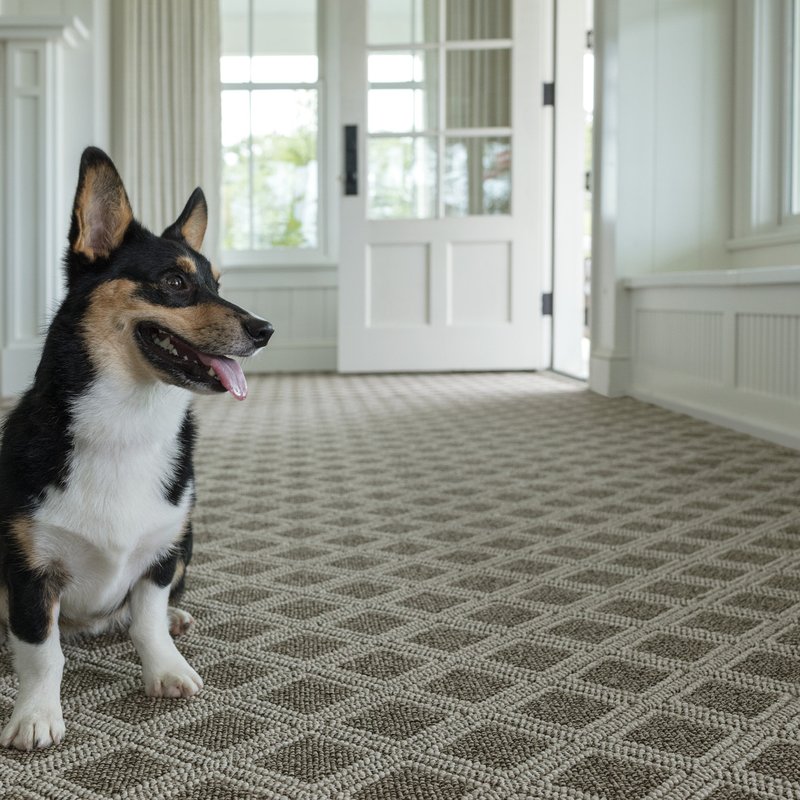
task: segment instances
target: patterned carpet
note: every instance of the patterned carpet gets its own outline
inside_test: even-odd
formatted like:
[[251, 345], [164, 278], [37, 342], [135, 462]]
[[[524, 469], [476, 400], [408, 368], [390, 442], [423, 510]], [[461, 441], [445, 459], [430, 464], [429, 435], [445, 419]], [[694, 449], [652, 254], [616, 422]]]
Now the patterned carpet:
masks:
[[[33, 754], [0, 753], [0, 798], [171, 798], [183, 800], [410, 800], [561, 798], [753, 800], [800, 797], [800, 465], [797, 453], [627, 399], [605, 400], [564, 379], [508, 374], [380, 377], [286, 376], [255, 380], [245, 404], [221, 396], [201, 400], [196, 553], [185, 603], [198, 622], [179, 646], [206, 680], [206, 690], [192, 701], [150, 700], [142, 694], [139, 666], [126, 636], [105, 637], [66, 647], [65, 706], [68, 736], [57, 750]], [[9, 715], [16, 686], [6, 650], [0, 652], [0, 714]]]

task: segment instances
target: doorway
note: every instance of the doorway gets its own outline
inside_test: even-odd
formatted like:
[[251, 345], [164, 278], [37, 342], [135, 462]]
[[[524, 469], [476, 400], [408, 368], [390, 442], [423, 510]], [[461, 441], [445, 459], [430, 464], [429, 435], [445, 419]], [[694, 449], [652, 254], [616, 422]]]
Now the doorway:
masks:
[[341, 110], [343, 167], [339, 283], [339, 368], [341, 372], [386, 371], [540, 369], [550, 365], [540, 298], [550, 254], [550, 138], [546, 127], [552, 123], [537, 88], [550, 76], [552, 31], [551, 3], [504, 0], [349, 0], [341, 5]]

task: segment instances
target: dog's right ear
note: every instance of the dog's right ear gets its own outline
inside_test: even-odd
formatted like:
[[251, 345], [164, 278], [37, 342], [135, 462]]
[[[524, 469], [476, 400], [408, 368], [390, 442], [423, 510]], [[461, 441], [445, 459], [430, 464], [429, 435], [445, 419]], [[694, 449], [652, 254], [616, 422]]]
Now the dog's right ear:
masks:
[[82, 154], [78, 184], [74, 204], [69, 240], [71, 251], [84, 255], [91, 263], [99, 258], [106, 258], [119, 247], [133, 218], [131, 207], [121, 179], [111, 159], [100, 149], [90, 146]]

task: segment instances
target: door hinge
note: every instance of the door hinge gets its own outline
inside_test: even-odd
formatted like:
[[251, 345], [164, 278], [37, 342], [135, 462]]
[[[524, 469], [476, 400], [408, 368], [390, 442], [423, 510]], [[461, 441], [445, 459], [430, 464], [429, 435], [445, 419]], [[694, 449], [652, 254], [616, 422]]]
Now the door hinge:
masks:
[[547, 292], [542, 294], [542, 301], [541, 306], [542, 312], [542, 316], [553, 316], [553, 292]]
[[592, 51], [594, 47], [594, 34], [593, 30], [586, 30], [586, 50]]
[[543, 106], [554, 106], [555, 102], [555, 82], [545, 82], [543, 85]]

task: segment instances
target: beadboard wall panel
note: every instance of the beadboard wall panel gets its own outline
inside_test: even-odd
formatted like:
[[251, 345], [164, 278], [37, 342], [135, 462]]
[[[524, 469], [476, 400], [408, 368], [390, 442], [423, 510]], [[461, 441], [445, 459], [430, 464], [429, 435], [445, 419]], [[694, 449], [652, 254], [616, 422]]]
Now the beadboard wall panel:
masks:
[[246, 372], [252, 374], [277, 372], [330, 371], [336, 370], [337, 304], [336, 269], [331, 267], [311, 268], [299, 268], [274, 269], [228, 268], [223, 270], [221, 293], [226, 299], [271, 322], [276, 330], [267, 348], [244, 364]]
[[651, 276], [626, 281], [631, 323], [631, 395], [787, 445], [800, 448], [800, 267], [772, 270], [735, 270], [718, 272]]
[[795, 403], [800, 402], [800, 316], [794, 315], [753, 313], [745, 313], [736, 315], [736, 389], [787, 399]]
[[723, 314], [716, 312], [708, 312], [653, 309], [638, 309], [635, 326], [638, 333], [636, 343], [638, 360], [655, 368], [685, 374], [698, 380], [718, 383], [722, 382]]

